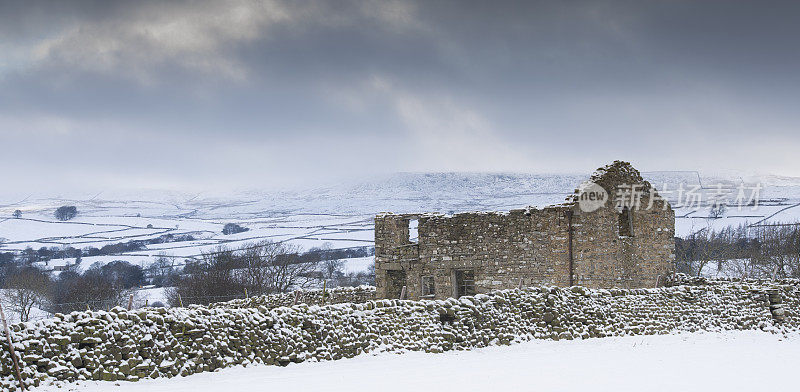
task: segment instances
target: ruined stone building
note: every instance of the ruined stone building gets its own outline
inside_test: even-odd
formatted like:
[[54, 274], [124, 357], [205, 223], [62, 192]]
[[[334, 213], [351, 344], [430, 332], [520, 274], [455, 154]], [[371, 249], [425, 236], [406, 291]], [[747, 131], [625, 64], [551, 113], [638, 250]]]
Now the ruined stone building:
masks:
[[[496, 212], [463, 213], [447, 216], [440, 214], [378, 214], [375, 219], [375, 262], [377, 297], [381, 298], [440, 299], [530, 285], [584, 286], [594, 288], [622, 288], [655, 287], [661, 278], [671, 271], [674, 258], [674, 212], [667, 201], [628, 163], [617, 161], [600, 169], [561, 205]], [[606, 193], [602, 200], [584, 204], [588, 197], [587, 187]]]

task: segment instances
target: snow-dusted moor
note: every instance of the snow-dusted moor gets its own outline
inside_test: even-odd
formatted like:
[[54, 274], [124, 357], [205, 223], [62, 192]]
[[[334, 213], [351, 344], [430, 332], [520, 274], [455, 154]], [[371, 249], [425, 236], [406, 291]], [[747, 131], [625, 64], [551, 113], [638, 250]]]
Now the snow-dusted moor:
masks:
[[0, 392], [479, 391], [792, 391], [798, 389], [797, 368], [800, 363], [800, 101], [799, 2], [606, 0], [541, 1], [373, 0], [1, 0], [0, 5]]
[[[562, 202], [578, 184], [588, 179], [588, 174], [564, 175], [438, 173], [422, 174], [409, 173], [358, 181], [328, 187], [275, 192], [254, 191], [222, 196], [199, 193], [186, 194], [174, 192], [76, 194], [60, 198], [7, 194], [0, 210], [0, 237], [5, 240], [3, 250], [22, 252], [29, 247], [35, 250], [45, 247], [97, 248], [132, 241], [153, 241], [162, 238], [162, 243], [144, 244], [142, 249], [97, 256], [83, 256], [79, 268], [85, 269], [97, 263], [121, 260], [145, 267], [162, 255], [181, 262], [187, 258], [194, 258], [221, 245], [236, 246], [263, 240], [287, 242], [308, 249], [315, 247], [339, 248], [373, 246], [373, 216], [379, 212], [412, 213], [426, 212], [447, 214], [476, 211], [504, 211], [532, 206], [541, 207]], [[800, 178], [784, 178], [765, 176], [747, 178], [748, 184], [761, 184], [757, 205], [731, 206], [719, 216], [713, 215], [713, 201], [707, 197], [698, 203], [688, 203], [674, 190], [700, 188], [699, 194], [707, 195], [716, 191], [716, 184], [722, 184], [734, 197], [741, 174], [703, 177], [698, 172], [642, 172], [643, 176], [659, 190], [675, 209], [676, 236], [684, 237], [700, 231], [741, 225], [756, 226], [800, 221]], [[59, 221], [52, 216], [56, 207], [74, 204], [80, 213], [70, 221]], [[56, 270], [75, 262], [74, 257], [47, 261], [42, 268]], [[224, 225], [232, 222], [248, 229], [244, 232], [226, 235], [222, 233]], [[346, 268], [350, 271], [366, 270], [366, 261], [349, 260]], [[16, 209], [23, 213], [17, 220], [11, 216]]]
[[[213, 302], [206, 306], [172, 303], [173, 308], [149, 307], [157, 302], [168, 304], [169, 287], [133, 287], [119, 303], [100, 305], [88, 301], [69, 314], [50, 311], [44, 302], [34, 304], [28, 317], [30, 322], [10, 325], [20, 374], [17, 378], [12, 356], [3, 353], [2, 386], [16, 390], [20, 377], [25, 385], [46, 390], [57, 388], [88, 389], [157, 379], [161, 388], [186, 388], [173, 377], [200, 377], [198, 373], [235, 371], [227, 368], [247, 366], [246, 377], [260, 379], [264, 366], [293, 367], [299, 364], [381, 354], [367, 361], [385, 360], [387, 353], [425, 352], [430, 354], [519, 344], [533, 340], [564, 341], [642, 335], [642, 342], [652, 341], [652, 335], [679, 335], [683, 342], [709, 340], [698, 332], [721, 334], [710, 340], [747, 338], [793, 342], [800, 326], [800, 287], [796, 280], [746, 280], [741, 276], [716, 280], [717, 273], [706, 273], [707, 279], [676, 275], [661, 288], [593, 290], [584, 288], [528, 287], [440, 301], [378, 300], [374, 286], [333, 288], [335, 280], [321, 279], [308, 288], [288, 287], [287, 292], [247, 297], [246, 291], [230, 302]], [[0, 225], [10, 224], [7, 234], [34, 235], [39, 227], [51, 227], [48, 237], [8, 240], [8, 250], [23, 255], [28, 247], [51, 244], [79, 249], [105, 249], [109, 245], [142, 241], [136, 250], [119, 249], [109, 255], [39, 260], [33, 264], [57, 278], [67, 271], [85, 272], [121, 259], [144, 268], [160, 259], [180, 267], [202, 262], [221, 245], [242, 244], [246, 247], [265, 239], [296, 245], [300, 253], [319, 248], [329, 251], [372, 247], [373, 225], [368, 202], [405, 212], [437, 204], [443, 214], [458, 214], [469, 206], [484, 210], [513, 208], [528, 200], [557, 203], [557, 191], [567, 189], [566, 181], [586, 181], [580, 176], [441, 174], [437, 175], [409, 174], [338, 190], [299, 191], [279, 197], [257, 196], [250, 202], [188, 200], [189, 210], [166, 215], [167, 203], [140, 204], [92, 200], [69, 200], [81, 212], [69, 221], [60, 221], [46, 216], [68, 200], [33, 201], [25, 200], [3, 208], [24, 211], [23, 216], [6, 219]], [[756, 227], [791, 211], [792, 203], [779, 208], [777, 215], [769, 204], [743, 207], [752, 215], [738, 217], [735, 206], [721, 216], [700, 216], [695, 219], [709, 226], [729, 219], [729, 225], [744, 223]], [[339, 273], [370, 271], [374, 260], [371, 256], [337, 260]], [[793, 186], [774, 184], [763, 189], [764, 194], [779, 194], [789, 201]], [[653, 177], [677, 182], [686, 178], [684, 173], [649, 173]], [[689, 212], [676, 207], [676, 222], [710, 206], [700, 206]], [[283, 206], [271, 211], [257, 200], [282, 200]], [[224, 225], [233, 223], [247, 230], [236, 234], [223, 233]], [[677, 225], [685, 231], [675, 236], [692, 236], [695, 225]], [[427, 196], [413, 194], [428, 180], [431, 184]], [[67, 227], [69, 235], [55, 235], [58, 227]], [[756, 331], [748, 335], [733, 334], [729, 331]], [[345, 204], [337, 192], [351, 195]], [[171, 234], [170, 241], [152, 241]], [[29, 231], [12, 230], [28, 225]], [[10, 322], [21, 316], [11, 313]]]

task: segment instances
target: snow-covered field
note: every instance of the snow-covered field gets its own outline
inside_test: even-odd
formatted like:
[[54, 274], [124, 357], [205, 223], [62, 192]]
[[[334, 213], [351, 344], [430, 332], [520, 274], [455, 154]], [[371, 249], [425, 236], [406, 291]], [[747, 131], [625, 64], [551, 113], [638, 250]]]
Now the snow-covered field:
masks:
[[[135, 240], [149, 240], [168, 234], [179, 236], [191, 235], [195, 240], [146, 245], [146, 250], [83, 258], [80, 268], [121, 259], [145, 267], [163, 255], [178, 263], [220, 246], [236, 247], [262, 240], [282, 241], [306, 250], [316, 247], [337, 249], [373, 245], [373, 215], [380, 212], [437, 212], [492, 211], [560, 203], [588, 175], [452, 174], [401, 174], [357, 183], [288, 192], [240, 192], [226, 196], [156, 192], [121, 194], [0, 196], [0, 237], [6, 240], [0, 251], [47, 247], [97, 247]], [[51, 387], [41, 390], [131, 391], [216, 391], [269, 389], [358, 391], [431, 389], [448, 390], [615, 390], [709, 391], [714, 390], [791, 390], [788, 380], [800, 360], [800, 338], [752, 332], [611, 338], [580, 341], [538, 341], [513, 346], [440, 354], [369, 355], [335, 362], [293, 364], [286, 368], [263, 366], [231, 369], [170, 380], [148, 380], [137, 383], [90, 383], [65, 385], [66, 389]], [[754, 225], [800, 221], [800, 179], [763, 177], [762, 203], [758, 208], [728, 209], [720, 219], [709, 219], [710, 205], [676, 208], [676, 234], [683, 236], [707, 227], [719, 228], [741, 224]], [[716, 180], [686, 172], [644, 173], [657, 188], [676, 189], [676, 184], [709, 186]], [[373, 257], [344, 259], [345, 273], [365, 271], [373, 264]], [[60, 205], [76, 205], [79, 216], [65, 223], [54, 220], [53, 211]], [[136, 299], [165, 302], [163, 289], [143, 288]], [[237, 223], [250, 231], [229, 235], [220, 233], [225, 223]], [[49, 261], [50, 268], [75, 262], [67, 259]], [[10, 217], [17, 208], [23, 212], [21, 220]], [[674, 204], [676, 195], [667, 193], [667, 197]]]
[[535, 341], [516, 345], [438, 354], [419, 353], [364, 355], [351, 359], [327, 362], [291, 364], [287, 367], [257, 366], [231, 368], [212, 373], [201, 373], [182, 378], [141, 381], [137, 383], [119, 382], [92, 382], [43, 388], [38, 391], [199, 392], [219, 392], [269, 390], [286, 391], [462, 391], [740, 391], [790, 391], [796, 387], [796, 369], [800, 359], [800, 336], [792, 335], [786, 337], [763, 332], [739, 331], [735, 332], [622, 337], [571, 341]]
[[[97, 247], [135, 240], [148, 240], [169, 234], [177, 236], [191, 235], [195, 240], [147, 245], [145, 250], [84, 258], [79, 268], [85, 269], [95, 263], [123, 260], [143, 266], [150, 265], [160, 254], [172, 258], [178, 263], [220, 246], [236, 247], [262, 240], [280, 241], [293, 244], [305, 250], [316, 247], [346, 248], [373, 245], [373, 214], [386, 211], [451, 213], [469, 211], [501, 211], [529, 206], [542, 206], [562, 202], [588, 175], [487, 174], [467, 173], [406, 173], [320, 188], [277, 192], [239, 192], [221, 196], [210, 194], [186, 194], [173, 192], [105, 193], [64, 195], [58, 196], [0, 194], [0, 237], [7, 240], [2, 250], [38, 249], [42, 247]], [[733, 225], [800, 221], [800, 179], [763, 176], [744, 180], [760, 182], [763, 186], [758, 195], [763, 202], [757, 209], [730, 207], [720, 219], [709, 219], [710, 204], [676, 208], [676, 233], [683, 236], [707, 227], [720, 228]], [[676, 191], [680, 185], [687, 189], [700, 184], [706, 193], [713, 192], [715, 183], [736, 184], [742, 177], [736, 174], [725, 177], [702, 177], [692, 172], [653, 172], [644, 174], [674, 205], [680, 197]], [[80, 214], [70, 222], [58, 222], [53, 217], [54, 209], [63, 205], [76, 205]], [[223, 235], [220, 230], [227, 223], [236, 223], [250, 230], [239, 234]], [[73, 258], [48, 262], [51, 268], [73, 263]], [[22, 212], [21, 220], [10, 217], [17, 208]]]

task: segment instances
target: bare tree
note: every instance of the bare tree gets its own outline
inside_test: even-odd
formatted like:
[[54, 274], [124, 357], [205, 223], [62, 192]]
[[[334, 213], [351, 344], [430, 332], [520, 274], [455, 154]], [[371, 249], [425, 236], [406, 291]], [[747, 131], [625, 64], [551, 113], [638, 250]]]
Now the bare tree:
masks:
[[326, 280], [332, 280], [338, 276], [342, 274], [343, 270], [344, 262], [340, 260], [323, 260], [320, 265], [323, 276]]
[[221, 246], [211, 252], [204, 253], [200, 261], [188, 264], [184, 267], [182, 276], [176, 277], [174, 288], [167, 290], [168, 300], [171, 306], [187, 305], [192, 303], [199, 304], [206, 304], [240, 297], [246, 287], [235, 272], [242, 264], [240, 259], [233, 250]]
[[764, 279], [800, 278], [800, 223], [789, 223], [771, 222], [756, 226], [744, 225], [713, 230], [710, 226], [685, 238], [676, 238], [676, 270], [698, 276], [708, 264], [715, 262], [719, 271], [723, 271], [729, 276]]
[[761, 276], [777, 279], [791, 277], [800, 277], [800, 230], [796, 224], [775, 224], [761, 227], [757, 230], [756, 237], [759, 242], [760, 246], [754, 260], [755, 267]]
[[155, 286], [159, 287], [168, 286], [171, 284], [171, 279], [175, 276], [174, 259], [169, 257], [165, 253], [160, 253], [155, 262], [148, 266], [147, 273]]
[[698, 247], [697, 245], [696, 254], [697, 258], [694, 264], [692, 273], [697, 276], [701, 275], [705, 267], [711, 262], [717, 260], [723, 260], [724, 256], [724, 247], [718, 246], [714, 240], [715, 232], [708, 229], [704, 229], [699, 232], [692, 235], [696, 237], [700, 237], [700, 241], [697, 241]]
[[16, 270], [9, 275], [6, 280], [4, 293], [5, 300], [10, 306], [11, 310], [18, 314], [21, 322], [25, 322], [29, 321], [32, 309], [36, 307], [44, 309], [49, 301], [49, 295], [52, 283], [47, 274], [34, 267], [25, 267]]
[[298, 256], [299, 249], [295, 246], [287, 244], [268, 241], [264, 241], [252, 246], [246, 247], [243, 256], [245, 267], [245, 276], [248, 287], [251, 287], [254, 293], [261, 294], [281, 292], [286, 292], [292, 289], [309, 287], [313, 281], [313, 276], [317, 269], [317, 262], [302, 262]]
[[709, 217], [716, 219], [722, 218], [727, 210], [726, 204], [722, 203], [714, 203], [711, 207], [709, 211]]
[[755, 267], [753, 258], [741, 258], [729, 260], [725, 263], [725, 266], [729, 276], [744, 278], [754, 278], [758, 277], [755, 271]]
[[344, 274], [337, 278], [337, 285], [341, 287], [354, 287], [364, 285], [375, 285], [374, 272], [364, 271], [360, 271], [356, 273], [351, 272], [346, 274]]
[[220, 248], [215, 251], [203, 254], [201, 261], [185, 265], [181, 275], [175, 278], [175, 287], [167, 290], [170, 304], [176, 306], [181, 304], [217, 302], [241, 297], [247, 289], [249, 294], [255, 295], [284, 292], [295, 289], [308, 287], [317, 280], [317, 262], [304, 261], [299, 256], [297, 247], [283, 243], [264, 241], [235, 250]]
[[114, 274], [105, 269], [96, 263], [81, 275], [74, 266], [60, 273], [55, 283], [55, 288], [53, 292], [53, 299], [50, 313], [65, 313], [78, 310], [95, 309], [109, 309], [115, 306], [124, 306], [126, 302], [124, 294], [124, 281], [115, 278]]
[[271, 271], [268, 268], [271, 262], [283, 252], [278, 243], [265, 241], [257, 245], [245, 249], [242, 256], [244, 267], [243, 276], [247, 286], [252, 294], [257, 295], [267, 294], [272, 292], [269, 282], [271, 281], [268, 275]]
[[[746, 231], [743, 227], [735, 228], [726, 228], [719, 231], [713, 230], [709, 223], [709, 226], [686, 237], [676, 241], [676, 271], [693, 275], [700, 276], [708, 265], [713, 262], [717, 264], [718, 271], [722, 270], [729, 259], [738, 258], [747, 250], [748, 246]], [[739, 244], [740, 240], [745, 241]]]

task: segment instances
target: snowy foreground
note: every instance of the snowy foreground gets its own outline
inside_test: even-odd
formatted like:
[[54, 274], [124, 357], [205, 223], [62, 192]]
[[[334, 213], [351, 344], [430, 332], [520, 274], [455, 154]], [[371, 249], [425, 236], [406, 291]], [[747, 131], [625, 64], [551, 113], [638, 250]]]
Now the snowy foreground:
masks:
[[413, 353], [368, 355], [337, 361], [293, 364], [287, 367], [263, 366], [239, 367], [173, 379], [147, 380], [136, 383], [118, 382], [88, 382], [40, 388], [36, 391], [203, 392], [218, 392], [269, 390], [316, 391], [411, 391], [415, 390], [528, 391], [703, 391], [793, 390], [794, 378], [800, 359], [800, 336], [792, 335], [788, 337], [753, 331], [606, 338], [577, 341], [537, 341], [514, 345], [440, 354]]

